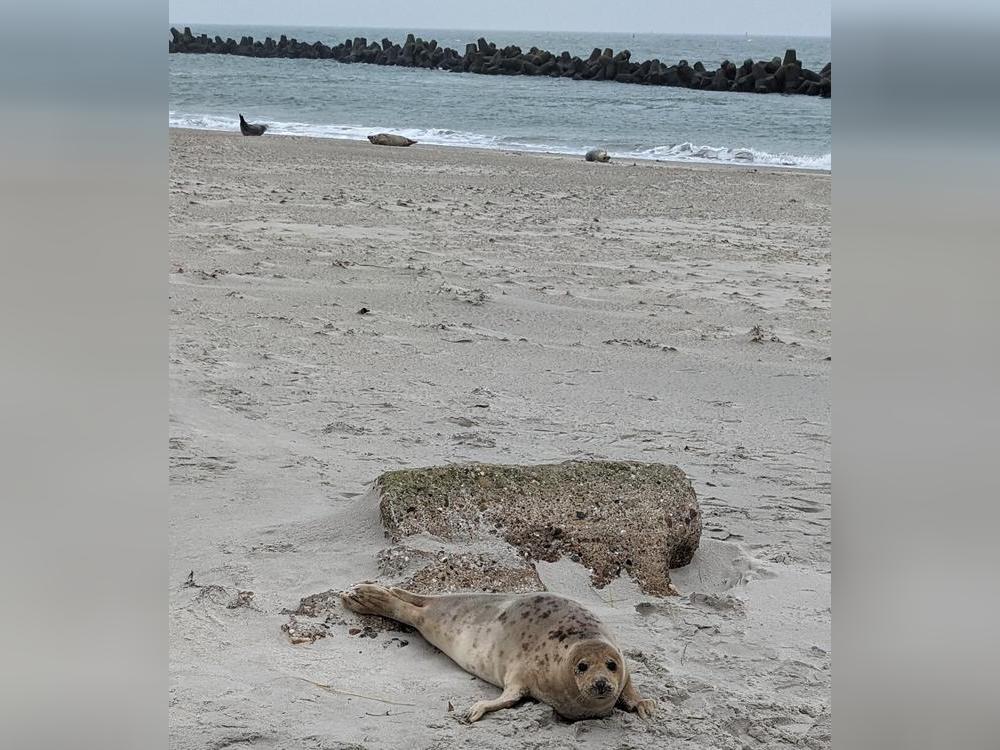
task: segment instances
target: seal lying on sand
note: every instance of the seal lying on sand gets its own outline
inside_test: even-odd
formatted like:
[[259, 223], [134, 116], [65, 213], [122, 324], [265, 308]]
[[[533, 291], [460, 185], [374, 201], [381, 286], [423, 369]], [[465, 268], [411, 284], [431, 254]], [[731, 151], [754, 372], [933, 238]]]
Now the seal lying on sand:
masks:
[[487, 713], [512, 706], [528, 697], [549, 704], [559, 715], [572, 720], [608, 716], [616, 706], [649, 719], [655, 710], [655, 701], [641, 698], [633, 685], [624, 658], [609, 631], [593, 614], [572, 600], [548, 593], [516, 594], [463, 594], [424, 596], [401, 589], [361, 583], [342, 595], [343, 604], [355, 613], [385, 616], [415, 627], [421, 635], [467, 671], [503, 689], [498, 699], [476, 702], [467, 713], [468, 721], [477, 721]]
[[245, 136], [261, 136], [266, 130], [268, 125], [262, 124], [252, 124], [247, 122], [242, 114], [239, 114], [241, 132]]
[[368, 140], [374, 145], [397, 146], [406, 147], [418, 142], [400, 135], [394, 134], [381, 133], [367, 136]]
[[610, 162], [610, 157], [606, 151], [602, 149], [590, 149], [585, 155], [585, 160], [591, 162]]

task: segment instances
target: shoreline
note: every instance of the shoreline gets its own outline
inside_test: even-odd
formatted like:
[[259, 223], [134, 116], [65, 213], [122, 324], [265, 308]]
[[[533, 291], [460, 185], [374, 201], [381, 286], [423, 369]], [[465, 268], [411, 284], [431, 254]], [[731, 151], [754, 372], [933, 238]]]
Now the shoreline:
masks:
[[[682, 167], [716, 169], [729, 169], [800, 173], [832, 176], [832, 167], [828, 169], [787, 165], [726, 162], [699, 161], [676, 159], [649, 158], [636, 156], [620, 157], [612, 156], [612, 163], [624, 164], [630, 162], [661, 165], [669, 167]], [[531, 156], [577, 160], [581, 160], [583, 154], [569, 154], [564, 152], [505, 148], [492, 149], [474, 145], [450, 145], [422, 143], [418, 141], [417, 145], [423, 150], [464, 151], [491, 154], [509, 154], [519, 156]], [[345, 138], [283, 133], [266, 133], [262, 138], [284, 138], [309, 141], [360, 144], [367, 144], [364, 139]], [[181, 127], [168, 124], [168, 131], [229, 135], [241, 135], [236, 129], [232, 131], [212, 128]]]

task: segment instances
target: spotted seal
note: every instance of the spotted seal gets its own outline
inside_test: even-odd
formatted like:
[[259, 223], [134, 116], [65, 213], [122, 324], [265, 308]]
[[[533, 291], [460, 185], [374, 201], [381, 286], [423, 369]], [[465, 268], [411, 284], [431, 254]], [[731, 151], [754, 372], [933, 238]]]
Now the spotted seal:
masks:
[[258, 136], [263, 135], [267, 128], [267, 124], [255, 124], [249, 123], [245, 120], [243, 115], [239, 114], [240, 127], [241, 131], [244, 136]]
[[403, 147], [412, 145], [418, 142], [414, 140], [397, 134], [378, 133], [378, 134], [366, 136], [373, 145], [398, 146]]
[[624, 657], [610, 632], [597, 617], [575, 601], [549, 593], [420, 595], [398, 588], [387, 588], [373, 584], [360, 584], [341, 595], [346, 608], [361, 614], [380, 615], [415, 627], [423, 637], [467, 671], [503, 690], [498, 698], [475, 703], [466, 714], [469, 721], [477, 721], [487, 713], [512, 706], [528, 697], [550, 705], [559, 715], [571, 720], [609, 716], [616, 706], [649, 719], [655, 710], [655, 701], [641, 698], [632, 681]]

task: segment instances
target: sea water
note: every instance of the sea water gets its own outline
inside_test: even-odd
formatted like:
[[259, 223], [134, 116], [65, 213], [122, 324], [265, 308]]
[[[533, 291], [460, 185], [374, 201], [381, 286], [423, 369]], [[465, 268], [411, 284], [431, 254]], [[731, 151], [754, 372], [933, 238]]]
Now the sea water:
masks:
[[[499, 76], [308, 59], [253, 58], [228, 55], [170, 54], [169, 126], [236, 131], [240, 111], [251, 121], [269, 124], [268, 133], [362, 140], [372, 132], [392, 131], [428, 144], [552, 153], [581, 154], [593, 147], [605, 148], [613, 157], [831, 169], [831, 99], [798, 95], [738, 93], [544, 77]], [[402, 44], [408, 32], [464, 53], [466, 45], [483, 35], [499, 47], [515, 43], [526, 51], [534, 46], [559, 54], [564, 50], [586, 59], [594, 48], [630, 49], [634, 63], [656, 57], [669, 66], [685, 58], [691, 65], [700, 60], [711, 71], [724, 59], [740, 64], [747, 58], [767, 60], [793, 47], [804, 66], [818, 72], [830, 59], [830, 38], [790, 37], [584, 33], [455, 30], [191, 25], [194, 34], [278, 39], [282, 34], [300, 41], [336, 44], [359, 35], [379, 43], [383, 37]], [[163, 42], [165, 51], [169, 35], [165, 29]]]

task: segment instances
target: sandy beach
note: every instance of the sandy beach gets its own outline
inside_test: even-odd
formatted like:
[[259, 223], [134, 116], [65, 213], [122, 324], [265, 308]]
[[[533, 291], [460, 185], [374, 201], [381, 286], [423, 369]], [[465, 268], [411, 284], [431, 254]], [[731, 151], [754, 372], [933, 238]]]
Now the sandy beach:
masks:
[[[170, 743], [173, 748], [713, 748], [830, 748], [830, 464], [831, 284], [830, 173], [624, 161], [586, 163], [582, 158], [432, 147], [390, 148], [348, 141], [171, 130], [170, 135]], [[316, 642], [293, 645], [281, 627], [303, 597], [367, 580], [387, 580], [377, 555], [388, 546], [369, 487], [384, 470], [462, 462], [537, 463], [598, 457], [677, 464], [694, 484], [706, 524], [694, 562], [672, 573], [680, 597], [648, 597], [627, 576], [595, 590], [586, 569], [570, 560], [536, 565], [545, 587], [585, 603], [619, 634], [639, 689], [660, 703], [652, 722], [619, 712], [607, 719], [565, 723], [545, 705], [528, 703], [467, 726], [457, 718], [472, 703], [500, 692], [464, 672], [414, 634], [351, 635], [349, 613]]]

